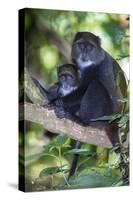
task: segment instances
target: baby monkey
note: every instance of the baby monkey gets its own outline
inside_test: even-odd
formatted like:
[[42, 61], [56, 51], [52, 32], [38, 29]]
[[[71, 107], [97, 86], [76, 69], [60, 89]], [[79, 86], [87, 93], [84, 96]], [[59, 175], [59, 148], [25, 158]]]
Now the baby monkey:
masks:
[[59, 98], [61, 98], [69, 94], [78, 88], [79, 83], [78, 72], [76, 66], [72, 64], [65, 64], [63, 65], [62, 65], [57, 68], [57, 72], [58, 82], [54, 84], [46, 90], [39, 82], [36, 78], [32, 77], [32, 79], [34, 83], [39, 89], [42, 95], [47, 99], [49, 103], [53, 103], [51, 102]]
[[[51, 106], [57, 98], [58, 99], [59, 99], [65, 96], [66, 96], [78, 88], [79, 84], [79, 76], [77, 68], [75, 65], [71, 64], [66, 64], [59, 66], [57, 69], [58, 82], [54, 84], [46, 90], [39, 82], [39, 81], [32, 77], [32, 79], [34, 83], [39, 89], [41, 93], [48, 101]], [[78, 120], [77, 113], [79, 112], [81, 99], [79, 96], [78, 100], [70, 105], [69, 106], [66, 110], [62, 109], [62, 115], [64, 118], [64, 115], [70, 119], [75, 120], [73, 121], [79, 122]], [[70, 176], [75, 172], [75, 168], [76, 168], [79, 157], [80, 156], [75, 155], [73, 160], [69, 175]], [[79, 143], [78, 141], [75, 148], [79, 149], [81, 145], [80, 141]], [[55, 106], [55, 112], [58, 117], [58, 106]], [[47, 105], [42, 106], [45, 107], [47, 107]], [[61, 114], [61, 109], [60, 112]], [[81, 96], [82, 98], [82, 95]], [[60, 105], [59, 106], [60, 108]]]

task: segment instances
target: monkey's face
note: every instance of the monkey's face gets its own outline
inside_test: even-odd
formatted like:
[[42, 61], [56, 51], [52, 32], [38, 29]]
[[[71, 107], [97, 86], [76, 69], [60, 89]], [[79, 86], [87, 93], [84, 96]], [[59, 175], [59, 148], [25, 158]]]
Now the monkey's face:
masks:
[[80, 32], [78, 33], [77, 33], [74, 39], [72, 47], [72, 59], [77, 65], [80, 69], [90, 66], [99, 64], [104, 58], [104, 52], [102, 48], [101, 47], [100, 42], [100, 38], [91, 33], [87, 32]]
[[77, 81], [71, 74], [62, 74], [59, 78], [59, 82], [60, 84], [58, 93], [60, 97], [61, 97], [65, 96], [69, 94], [76, 89], [77, 89], [78, 86]]
[[63, 74], [59, 77], [59, 81], [62, 87], [65, 88], [69, 88], [74, 86], [78, 84], [77, 83], [74, 77], [70, 74]]

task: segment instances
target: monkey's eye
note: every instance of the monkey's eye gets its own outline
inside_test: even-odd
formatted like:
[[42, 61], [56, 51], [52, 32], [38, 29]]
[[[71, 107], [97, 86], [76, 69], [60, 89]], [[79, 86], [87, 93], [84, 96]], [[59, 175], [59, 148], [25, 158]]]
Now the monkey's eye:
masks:
[[63, 75], [61, 76], [60, 77], [60, 81], [65, 81], [65, 76]]
[[92, 44], [91, 44], [87, 42], [81, 42], [83, 43], [79, 43], [79, 47], [82, 49], [88, 48], [92, 48], [93, 47]]
[[79, 45], [81, 49], [83, 49], [87, 46], [83, 43], [80, 43]]
[[67, 80], [72, 80], [72, 77], [71, 76], [67, 76]]

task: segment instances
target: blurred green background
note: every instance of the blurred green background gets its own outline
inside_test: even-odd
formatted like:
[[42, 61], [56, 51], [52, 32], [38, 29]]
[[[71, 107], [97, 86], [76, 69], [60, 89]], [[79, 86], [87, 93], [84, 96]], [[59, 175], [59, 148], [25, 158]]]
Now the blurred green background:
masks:
[[[38, 9], [25, 9], [25, 50], [26, 66], [29, 73], [37, 78], [46, 88], [57, 80], [56, 69], [59, 65], [66, 63], [71, 62], [70, 54], [72, 41], [75, 34], [79, 31], [88, 31], [98, 35], [101, 39], [103, 48], [109, 52], [119, 63], [122, 68], [125, 72], [128, 79], [129, 77], [129, 15], [117, 14], [95, 13], [87, 12], [65, 11], [48, 10]], [[25, 142], [25, 154], [26, 158], [32, 158], [26, 160], [25, 164], [26, 166], [26, 182], [28, 190], [41, 190], [53, 187], [53, 184], [57, 185], [61, 183], [59, 177], [56, 177], [54, 184], [51, 180], [39, 180], [39, 187], [34, 185], [35, 180], [38, 178], [40, 171], [46, 167], [56, 166], [57, 164], [56, 160], [48, 156], [42, 157], [40, 153], [44, 150], [44, 145], [47, 145], [53, 141], [56, 135], [48, 132], [39, 125], [30, 122], [26, 122], [26, 132], [23, 138], [24, 133], [20, 132], [20, 137], [19, 142], [20, 150], [23, 146], [23, 142]], [[117, 163], [118, 157], [114, 153], [110, 153], [105, 149], [91, 145], [84, 144], [85, 148], [89, 149], [93, 152], [100, 152], [100, 156], [94, 156], [85, 163], [84, 168], [87, 166], [112, 166], [112, 161]], [[63, 163], [67, 164], [69, 167], [72, 156], [63, 156]], [[116, 168], [112, 176], [119, 174], [119, 170]], [[20, 162], [23, 166], [23, 158], [20, 151]], [[73, 147], [73, 143], [70, 139], [66, 142]], [[82, 157], [81, 160], [82, 163], [86, 158]], [[40, 156], [32, 156], [36, 154]], [[40, 186], [40, 181], [43, 186]]]

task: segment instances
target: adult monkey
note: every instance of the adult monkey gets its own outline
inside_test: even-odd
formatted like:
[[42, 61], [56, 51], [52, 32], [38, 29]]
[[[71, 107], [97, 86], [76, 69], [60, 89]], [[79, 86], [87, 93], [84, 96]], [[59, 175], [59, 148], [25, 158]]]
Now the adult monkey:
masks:
[[[114, 74], [115, 67], [116, 65], [118, 69], [120, 67], [119, 66], [115, 60], [101, 47], [101, 43], [100, 38], [93, 34], [89, 32], [78, 32], [75, 36], [72, 46], [72, 54], [71, 52], [73, 62], [77, 67], [79, 72], [80, 78], [80, 84], [78, 88], [70, 94], [61, 98], [60, 99], [56, 101], [56, 105], [60, 107], [62, 110], [62, 106], [65, 110], [69, 108], [73, 102], [76, 102], [79, 97], [82, 96], [84, 100], [83, 102], [81, 101], [80, 111], [79, 112], [79, 116], [82, 121], [86, 123], [86, 119], [88, 115], [87, 104], [88, 100], [87, 96], [89, 96], [87, 92], [88, 88], [88, 87], [94, 79], [97, 79], [103, 86], [106, 89], [109, 96], [112, 101], [113, 106], [112, 113], [112, 114], [118, 112], [118, 103], [117, 99], [120, 95], [119, 91], [117, 89], [115, 84], [115, 80], [116, 78]], [[70, 172], [69, 177], [74, 174], [75, 169], [74, 168], [72, 174], [70, 169]], [[111, 139], [113, 144], [115, 141], [115, 133], [112, 140], [112, 137]], [[60, 116], [60, 108], [58, 111], [58, 117], [62, 116], [62, 112]], [[126, 87], [125, 86], [122, 88], [123, 96], [125, 91], [124, 91]], [[126, 85], [124, 78], [122, 76], [123, 82], [123, 84]], [[110, 138], [113, 135], [109, 135]], [[76, 166], [73, 167], [76, 168]], [[76, 164], [77, 166], [77, 161]]]
[[[117, 74], [113, 71], [117, 71], [116, 69], [120, 68], [118, 64], [101, 46], [101, 42], [99, 37], [89, 32], [78, 32], [75, 36], [72, 45], [72, 50], [71, 54], [72, 60], [75, 65], [79, 71], [80, 81], [79, 87], [70, 94], [58, 99], [55, 103], [58, 106], [65, 109], [68, 108], [72, 104], [78, 100], [81, 96], [84, 97], [88, 87], [92, 80], [96, 79], [101, 82], [101, 83], [107, 91], [109, 95], [112, 100], [113, 106], [113, 113], [116, 113], [118, 110], [118, 103], [117, 99], [121, 96], [121, 92], [123, 96], [124, 95], [126, 86], [125, 80], [123, 76], [121, 76], [123, 87], [119, 86], [121, 87], [121, 91], [116, 87], [116, 83], [115, 82]], [[82, 119], [84, 122], [84, 117], [88, 116], [85, 114], [84, 116], [84, 105], [81, 105], [80, 113], [81, 121]], [[57, 116], [60, 117], [60, 111]], [[85, 105], [88, 102], [84, 102]]]
[[[108, 122], [106, 121], [97, 121], [96, 119], [99, 117], [107, 116], [112, 114], [113, 112], [113, 104], [111, 99], [107, 91], [101, 83], [97, 79], [93, 79], [95, 80], [92, 80], [87, 89], [82, 99], [81, 98], [81, 102], [80, 111], [82, 107], [82, 112], [84, 108], [84, 112], [82, 113], [84, 118], [84, 123], [94, 127], [102, 128], [108, 125]], [[68, 177], [68, 179], [74, 174], [76, 169], [79, 157], [78, 153], [77, 155], [74, 155], [74, 157], [72, 161], [71, 168]], [[81, 143], [78, 141], [76, 144], [75, 149], [79, 149], [81, 147]], [[81, 118], [81, 114], [79, 110], [79, 118]], [[84, 117], [85, 115], [86, 113], [86, 118]]]

